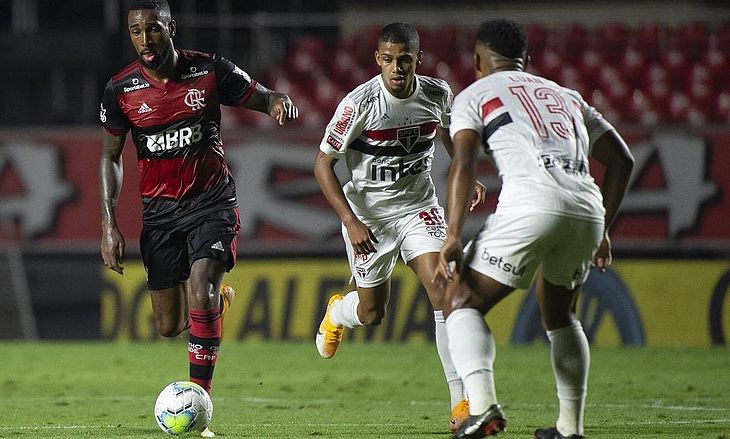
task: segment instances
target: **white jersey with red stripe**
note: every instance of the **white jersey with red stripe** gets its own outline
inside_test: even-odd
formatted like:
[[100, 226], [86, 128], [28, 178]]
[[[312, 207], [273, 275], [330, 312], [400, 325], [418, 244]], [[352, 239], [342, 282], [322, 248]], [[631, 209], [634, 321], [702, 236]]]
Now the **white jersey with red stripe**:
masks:
[[397, 98], [387, 91], [380, 74], [350, 92], [340, 103], [326, 130], [320, 146], [321, 151], [340, 160], [344, 157], [352, 178], [344, 185], [343, 190], [355, 214], [362, 219], [388, 219], [438, 204], [434, 186], [430, 174], [434, 151], [434, 142], [438, 125], [448, 130], [453, 97], [450, 88], [444, 80], [419, 75], [415, 77], [416, 86], [412, 95], [405, 99]]
[[497, 211], [527, 213], [540, 212], [603, 222], [605, 212], [600, 190], [590, 175], [588, 158], [592, 144], [600, 136], [613, 128], [596, 109], [588, 105], [578, 92], [561, 86], [552, 81], [529, 73], [516, 71], [502, 71], [487, 76], [473, 83], [456, 97], [450, 130], [452, 138], [459, 130], [470, 129], [481, 134], [485, 150], [495, 166], [502, 182]]

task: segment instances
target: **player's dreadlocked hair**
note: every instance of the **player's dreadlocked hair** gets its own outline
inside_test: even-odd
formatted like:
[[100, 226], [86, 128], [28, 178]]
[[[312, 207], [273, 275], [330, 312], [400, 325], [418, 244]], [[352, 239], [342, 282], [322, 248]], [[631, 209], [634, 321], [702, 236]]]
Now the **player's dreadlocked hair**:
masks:
[[513, 21], [504, 19], [496, 19], [483, 22], [480, 26], [477, 35], [477, 41], [487, 45], [493, 51], [507, 58], [519, 58], [523, 57], [527, 46], [527, 36], [523, 28], [517, 23]]
[[419, 34], [413, 26], [409, 24], [401, 22], [395, 22], [389, 24], [382, 28], [379, 35], [379, 41], [384, 42], [388, 42], [398, 44], [406, 44], [410, 49], [419, 50], [420, 48]]
[[167, 0], [131, 0], [129, 6], [128, 11], [137, 10], [154, 10], [159, 17], [165, 19], [169, 21], [172, 18], [169, 4]]

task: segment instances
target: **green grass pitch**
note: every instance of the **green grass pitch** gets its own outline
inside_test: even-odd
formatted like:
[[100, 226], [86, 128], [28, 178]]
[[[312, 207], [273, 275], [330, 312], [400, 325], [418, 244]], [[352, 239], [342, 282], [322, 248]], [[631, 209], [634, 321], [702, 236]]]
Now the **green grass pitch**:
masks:
[[[434, 346], [426, 343], [394, 344], [345, 342], [334, 359], [321, 360], [312, 344], [251, 341], [224, 343], [212, 391], [214, 406], [213, 430], [222, 438], [448, 438], [448, 395]], [[165, 438], [151, 415], [156, 395], [168, 382], [188, 378], [185, 340], [154, 343], [50, 343], [0, 342], [0, 438]], [[726, 348], [663, 349], [657, 348], [593, 348], [586, 421], [587, 438], [727, 438], [730, 434], [730, 351]], [[500, 438], [530, 438], [535, 427], [552, 425], [557, 411], [547, 346], [538, 345], [525, 347], [505, 346], [498, 347], [495, 369], [499, 397], [508, 418], [508, 429]]]

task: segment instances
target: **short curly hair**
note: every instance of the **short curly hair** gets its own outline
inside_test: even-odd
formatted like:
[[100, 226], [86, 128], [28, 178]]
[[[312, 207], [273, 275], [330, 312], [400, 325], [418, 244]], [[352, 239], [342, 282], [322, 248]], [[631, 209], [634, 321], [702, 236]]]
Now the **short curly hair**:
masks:
[[158, 16], [165, 19], [170, 20], [171, 18], [171, 12], [169, 4], [167, 0], [132, 0], [129, 5], [128, 11], [137, 10], [151, 10], [155, 11]]
[[480, 26], [477, 33], [477, 41], [486, 45], [493, 51], [507, 58], [520, 58], [524, 56], [527, 48], [527, 36], [522, 26], [513, 21], [505, 19], [496, 19], [483, 22]]

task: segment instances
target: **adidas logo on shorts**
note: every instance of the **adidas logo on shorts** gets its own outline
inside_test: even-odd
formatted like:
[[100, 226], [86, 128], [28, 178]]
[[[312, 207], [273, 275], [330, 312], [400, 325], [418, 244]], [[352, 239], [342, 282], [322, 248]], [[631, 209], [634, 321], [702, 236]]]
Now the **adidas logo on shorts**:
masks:
[[210, 248], [223, 252], [225, 251], [221, 241], [217, 241], [217, 242], [213, 244]]

